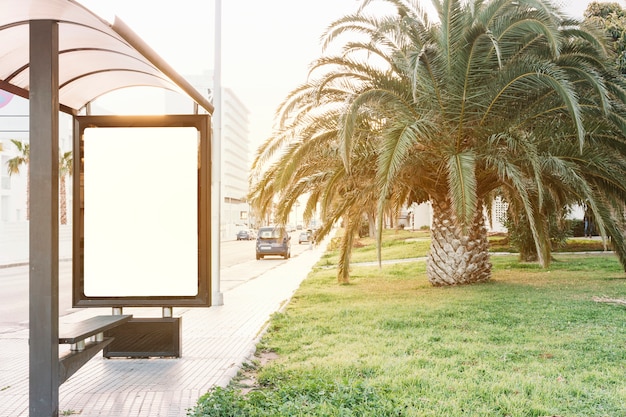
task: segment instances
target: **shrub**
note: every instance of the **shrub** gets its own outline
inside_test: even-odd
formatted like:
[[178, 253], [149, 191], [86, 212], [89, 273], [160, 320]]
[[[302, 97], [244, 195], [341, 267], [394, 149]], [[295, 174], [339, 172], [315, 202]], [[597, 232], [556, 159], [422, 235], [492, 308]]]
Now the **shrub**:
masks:
[[[519, 214], [515, 217], [508, 211], [503, 225], [508, 229], [508, 234], [511, 246], [518, 250], [520, 254], [520, 260], [525, 261], [536, 261], [538, 256], [535, 244], [527, 217], [524, 213]], [[566, 212], [562, 213], [562, 217], [557, 216], [554, 212], [547, 215], [551, 249], [553, 251], [563, 247], [566, 243], [568, 238], [572, 236], [572, 220], [565, 219]]]

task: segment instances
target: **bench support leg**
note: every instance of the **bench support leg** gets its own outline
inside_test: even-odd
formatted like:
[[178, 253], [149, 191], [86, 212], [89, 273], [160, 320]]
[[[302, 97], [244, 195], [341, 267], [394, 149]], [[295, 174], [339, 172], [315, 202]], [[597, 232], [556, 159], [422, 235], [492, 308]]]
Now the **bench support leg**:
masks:
[[63, 356], [59, 360], [59, 386], [63, 383], [99, 352], [107, 346], [113, 341], [113, 338], [103, 338], [103, 340], [99, 342], [92, 342], [86, 343], [84, 349], [80, 351], [72, 351]]

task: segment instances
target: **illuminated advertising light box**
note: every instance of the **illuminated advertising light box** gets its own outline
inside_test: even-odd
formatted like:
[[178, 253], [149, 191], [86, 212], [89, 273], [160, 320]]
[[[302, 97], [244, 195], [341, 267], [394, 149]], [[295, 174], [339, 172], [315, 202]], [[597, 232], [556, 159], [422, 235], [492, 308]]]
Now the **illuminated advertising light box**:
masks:
[[210, 260], [209, 148], [208, 144], [209, 116], [190, 116], [83, 116], [77, 118], [77, 136], [74, 155], [79, 155], [74, 170], [74, 306], [210, 306]]

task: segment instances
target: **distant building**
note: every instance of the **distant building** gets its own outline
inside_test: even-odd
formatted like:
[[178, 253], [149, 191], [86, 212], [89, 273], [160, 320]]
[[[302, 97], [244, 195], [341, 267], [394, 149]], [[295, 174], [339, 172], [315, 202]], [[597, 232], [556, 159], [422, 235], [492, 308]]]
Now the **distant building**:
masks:
[[[247, 201], [248, 188], [248, 178], [251, 166], [249, 128], [249, 111], [244, 104], [230, 88], [222, 88], [222, 96], [221, 149], [222, 153], [221, 164], [222, 203], [220, 240], [234, 240], [239, 230], [248, 228], [253, 226]], [[189, 81], [197, 91], [208, 94], [211, 99], [213, 95], [213, 74], [210, 70], [200, 75], [186, 75], [185, 79]], [[174, 94], [169, 94], [166, 101], [166, 107], [167, 113], [190, 111], [182, 107], [186, 104], [180, 102], [181, 96]], [[212, 103], [217, 107], [218, 103]]]

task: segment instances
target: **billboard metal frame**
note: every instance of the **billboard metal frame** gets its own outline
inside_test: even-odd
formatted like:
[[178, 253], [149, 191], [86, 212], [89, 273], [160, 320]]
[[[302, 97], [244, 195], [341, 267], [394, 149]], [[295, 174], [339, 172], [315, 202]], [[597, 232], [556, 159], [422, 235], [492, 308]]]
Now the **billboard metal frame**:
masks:
[[[210, 177], [211, 173], [210, 152], [211, 119], [209, 115], [188, 115], [112, 116], [74, 116], [74, 131], [73, 202], [73, 307], [151, 307], [159, 306], [176, 307], [209, 307], [211, 303], [211, 230], [210, 222], [211, 208], [211, 184]], [[108, 128], [122, 127], [127, 128], [138, 128], [155, 127], [159, 128], [176, 127], [195, 127], [199, 133], [198, 206], [198, 290], [195, 296], [129, 296], [97, 297], [84, 295], [84, 197], [81, 180], [84, 170], [83, 136], [86, 128]]]

